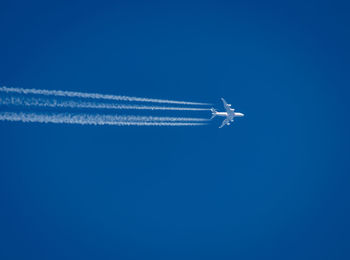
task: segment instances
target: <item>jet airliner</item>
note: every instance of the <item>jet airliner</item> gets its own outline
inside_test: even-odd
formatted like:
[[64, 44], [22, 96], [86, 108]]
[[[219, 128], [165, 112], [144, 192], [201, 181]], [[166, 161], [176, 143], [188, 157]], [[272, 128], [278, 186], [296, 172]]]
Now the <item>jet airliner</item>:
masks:
[[213, 108], [211, 109], [212, 113], [212, 117], [209, 119], [213, 119], [216, 116], [226, 117], [222, 123], [219, 128], [221, 128], [226, 125], [230, 125], [234, 120], [235, 117], [243, 117], [244, 115], [244, 114], [239, 112], [235, 112], [235, 109], [231, 108], [231, 104], [227, 104], [227, 103], [222, 97], [221, 99], [222, 101], [226, 112], [219, 112], [217, 111]]

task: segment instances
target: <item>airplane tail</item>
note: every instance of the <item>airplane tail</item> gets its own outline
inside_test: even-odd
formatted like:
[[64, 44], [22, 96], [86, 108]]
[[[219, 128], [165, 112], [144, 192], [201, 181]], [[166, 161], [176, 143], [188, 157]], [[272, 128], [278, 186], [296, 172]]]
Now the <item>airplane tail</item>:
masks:
[[217, 111], [213, 108], [211, 108], [212, 115], [210, 119], [210, 120], [214, 118], [216, 115]]

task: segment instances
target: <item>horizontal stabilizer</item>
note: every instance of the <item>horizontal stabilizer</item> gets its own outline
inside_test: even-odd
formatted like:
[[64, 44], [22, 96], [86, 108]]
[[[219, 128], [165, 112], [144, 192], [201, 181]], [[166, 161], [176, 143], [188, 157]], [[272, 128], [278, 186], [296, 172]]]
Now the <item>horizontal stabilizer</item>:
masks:
[[210, 119], [210, 120], [214, 118], [216, 115], [217, 111], [213, 108], [211, 108], [212, 115]]

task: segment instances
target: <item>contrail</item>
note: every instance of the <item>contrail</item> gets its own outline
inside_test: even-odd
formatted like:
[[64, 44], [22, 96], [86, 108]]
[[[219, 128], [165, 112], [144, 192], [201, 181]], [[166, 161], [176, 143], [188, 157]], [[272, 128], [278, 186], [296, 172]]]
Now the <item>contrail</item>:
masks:
[[83, 98], [100, 99], [109, 100], [122, 101], [141, 102], [164, 103], [172, 104], [191, 105], [211, 105], [207, 103], [192, 102], [180, 101], [166, 100], [160, 99], [142, 98], [136, 97], [120, 96], [103, 94], [93, 93], [86, 93], [69, 91], [53, 90], [31, 89], [16, 88], [8, 87], [2, 86], [4, 87], [0, 87], [0, 92], [11, 93], [24, 94], [30, 94], [50, 96], [70, 97]]
[[145, 122], [160, 121], [167, 121], [172, 122], [185, 121], [206, 122], [210, 120], [208, 119], [198, 118], [178, 117], [164, 117], [144, 116], [134, 116], [130, 115], [124, 116], [101, 115], [98, 116], [102, 116], [105, 120], [112, 121], [116, 120], [121, 121], [141, 121]]
[[67, 101], [56, 99], [31, 98], [20, 96], [22, 97], [13, 97], [15, 96], [7, 97], [0, 97], [0, 105], [28, 106], [41, 107], [64, 108], [77, 108], [100, 109], [104, 109], [127, 110], [164, 110], [187, 111], [209, 111], [210, 109], [201, 108], [183, 107], [152, 106], [131, 105], [119, 104], [103, 103], [80, 101]]
[[178, 122], [182, 120], [172, 120], [176, 122], [169, 122], [171, 118], [156, 118], [132, 116], [112, 116], [104, 115], [82, 114], [57, 113], [51, 114], [34, 113], [14, 112], [0, 112], [0, 121], [15, 121], [20, 122], [43, 123], [72, 124], [87, 125], [104, 125], [127, 126], [195, 126], [206, 125], [205, 123], [185, 122]]

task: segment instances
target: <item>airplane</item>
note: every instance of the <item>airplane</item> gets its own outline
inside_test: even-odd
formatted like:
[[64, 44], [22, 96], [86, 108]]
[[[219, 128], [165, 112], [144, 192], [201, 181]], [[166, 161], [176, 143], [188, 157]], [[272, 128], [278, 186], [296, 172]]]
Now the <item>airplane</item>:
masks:
[[212, 118], [211, 116], [210, 120], [214, 118], [216, 116], [226, 117], [226, 118], [222, 123], [219, 128], [221, 128], [226, 125], [230, 125], [234, 120], [235, 117], [243, 117], [244, 115], [243, 113], [237, 112], [233, 112], [236, 110], [231, 108], [231, 104], [227, 104], [227, 103], [222, 97], [221, 99], [222, 101], [226, 112], [219, 112], [217, 111], [213, 108], [211, 108], [212, 114]]

